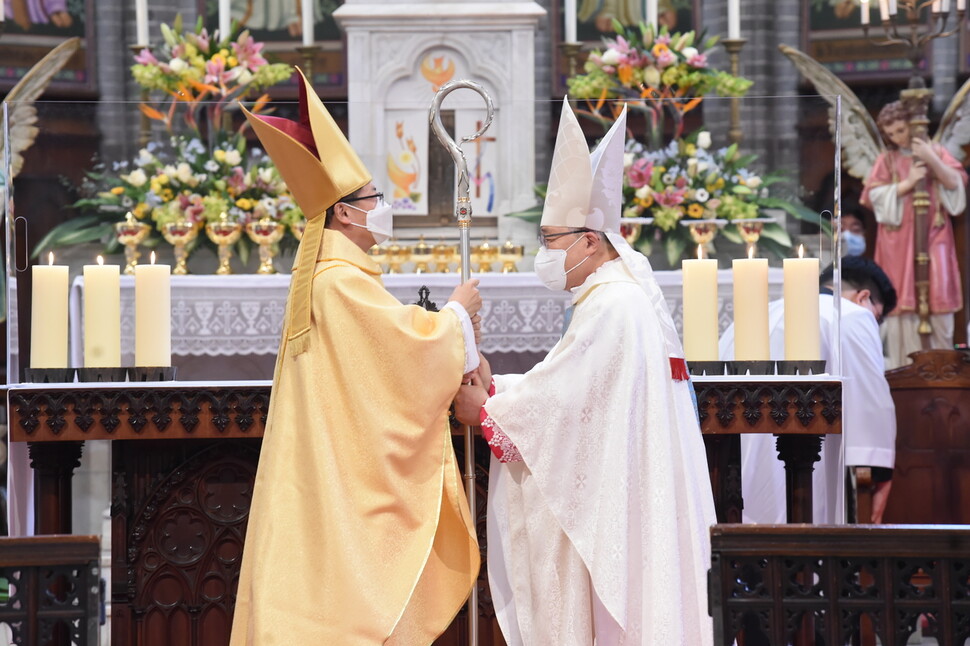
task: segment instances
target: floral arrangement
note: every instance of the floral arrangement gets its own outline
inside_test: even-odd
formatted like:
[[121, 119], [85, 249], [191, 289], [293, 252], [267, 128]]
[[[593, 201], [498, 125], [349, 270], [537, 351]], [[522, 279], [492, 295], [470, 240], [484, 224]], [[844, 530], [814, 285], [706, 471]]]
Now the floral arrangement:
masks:
[[[576, 111], [608, 128], [625, 105], [632, 113], [645, 115], [644, 136], [627, 143], [623, 183], [624, 217], [652, 217], [651, 224], [630, 224], [623, 227], [629, 241], [642, 252], [649, 255], [659, 243], [671, 267], [697, 245], [688, 226], [681, 225], [694, 221], [721, 220], [729, 224], [719, 232], [730, 242], [743, 243], [741, 232], [730, 223], [759, 217], [764, 208], [779, 208], [796, 217], [817, 220], [818, 216], [799, 204], [771, 194], [772, 186], [785, 178], [779, 173], [762, 174], [756, 170], [757, 156], [742, 154], [737, 145], [713, 148], [711, 133], [703, 127], [686, 134], [685, 115], [699, 106], [705, 95], [743, 96], [751, 86], [751, 81], [709, 67], [708, 53], [717, 43], [717, 37], [705, 39], [694, 32], [670, 33], [664, 27], [656, 34], [651, 26], [625, 27], [615, 22], [616, 37], [604, 39], [604, 47], [593, 51], [585, 64], [585, 72], [568, 79], [570, 97], [584, 99], [587, 107]], [[759, 244], [781, 256], [792, 246], [787, 232], [775, 223], [765, 225]], [[708, 241], [708, 252], [717, 251]]]
[[[304, 217], [269, 158], [260, 148], [250, 145], [244, 133], [245, 123], [234, 129], [229, 109], [235, 105], [235, 100], [289, 78], [292, 72], [290, 65], [269, 63], [261, 54], [262, 47], [245, 30], [233, 40], [210, 37], [200, 19], [193, 32], [183, 33], [180, 17], [171, 28], [162, 24], [163, 43], [154, 51], [145, 49], [138, 53], [131, 69], [134, 79], [147, 91], [165, 94], [157, 104], [141, 103], [142, 114], [164, 124], [168, 135], [163, 142], [148, 142], [134, 159], [95, 166], [80, 187], [81, 198], [73, 204], [81, 213], [58, 226], [35, 247], [35, 253], [54, 246], [101, 240], [109, 253], [119, 250], [114, 228], [130, 211], [137, 220], [151, 222], [154, 226], [146, 247], [162, 243], [161, 231], [166, 223], [182, 220], [196, 225], [226, 217], [244, 225], [267, 217], [288, 227]], [[264, 94], [255, 101], [252, 112], [265, 111], [269, 99]], [[237, 245], [244, 262], [249, 249], [245, 236]]]

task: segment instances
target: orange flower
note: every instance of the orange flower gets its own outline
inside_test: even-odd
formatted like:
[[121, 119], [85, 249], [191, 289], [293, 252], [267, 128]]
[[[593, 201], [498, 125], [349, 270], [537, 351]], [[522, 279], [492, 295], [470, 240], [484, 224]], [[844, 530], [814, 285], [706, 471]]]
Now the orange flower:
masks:
[[399, 140], [402, 138], [404, 133], [403, 128], [403, 122], [396, 122], [395, 124], [395, 128], [396, 136]]
[[620, 64], [617, 70], [617, 74], [620, 81], [623, 85], [628, 86], [631, 84], [633, 77], [633, 68], [628, 64]]
[[692, 203], [688, 206], [687, 213], [688, 216], [694, 218], [700, 218], [704, 213], [704, 207], [697, 203]]

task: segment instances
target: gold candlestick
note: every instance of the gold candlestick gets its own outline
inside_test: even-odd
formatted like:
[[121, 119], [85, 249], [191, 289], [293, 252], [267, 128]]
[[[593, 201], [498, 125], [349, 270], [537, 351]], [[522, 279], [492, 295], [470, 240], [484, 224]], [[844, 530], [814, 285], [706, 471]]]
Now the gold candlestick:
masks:
[[233, 273], [230, 264], [232, 252], [230, 247], [237, 242], [241, 236], [243, 226], [238, 222], [229, 220], [227, 214], [223, 211], [219, 220], [206, 224], [206, 233], [210, 240], [218, 245], [218, 251], [219, 265], [215, 273], [219, 275], [229, 275]]
[[248, 236], [252, 241], [259, 245], [260, 264], [257, 270], [257, 274], [269, 275], [278, 273], [272, 261], [275, 254], [274, 246], [282, 238], [285, 231], [284, 225], [268, 217], [264, 217], [257, 221], [247, 223], [245, 229]]
[[115, 228], [118, 240], [125, 246], [125, 253], [126, 263], [123, 273], [127, 275], [133, 275], [140, 255], [136, 247], [149, 235], [151, 228], [148, 224], [138, 221], [130, 211], [126, 214], [125, 221], [116, 223]]
[[312, 86], [314, 82], [313, 69], [315, 60], [317, 53], [321, 51], [321, 47], [318, 45], [310, 45], [306, 46], [300, 46], [295, 49], [301, 55], [303, 67], [302, 71]]
[[187, 245], [197, 238], [199, 230], [199, 224], [180, 219], [176, 221], [164, 224], [162, 228], [162, 236], [173, 246], [176, 263], [172, 270], [172, 275], [185, 275], [189, 274], [187, 267]]
[[578, 42], [561, 42], [559, 45], [564, 54], [567, 58], [568, 68], [568, 77], [570, 78], [576, 75], [577, 63], [578, 56], [581, 51], [582, 44]]
[[[729, 139], [731, 143], [740, 144], [743, 135], [740, 115], [741, 101], [741, 97], [730, 97], [730, 114]], [[736, 39], [723, 39], [722, 42], [729, 56], [730, 66], [730, 73], [736, 77], [740, 75], [739, 62], [739, 54], [747, 40], [742, 38]]]

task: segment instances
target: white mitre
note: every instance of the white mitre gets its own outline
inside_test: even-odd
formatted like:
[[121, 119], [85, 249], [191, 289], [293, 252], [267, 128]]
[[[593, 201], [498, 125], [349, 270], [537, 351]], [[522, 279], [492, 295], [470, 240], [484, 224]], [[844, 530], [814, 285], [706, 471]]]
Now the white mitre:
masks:
[[623, 163], [626, 125], [626, 108], [591, 154], [581, 127], [566, 98], [564, 100], [543, 211], [540, 225], [590, 229], [598, 231], [619, 233], [622, 196]]

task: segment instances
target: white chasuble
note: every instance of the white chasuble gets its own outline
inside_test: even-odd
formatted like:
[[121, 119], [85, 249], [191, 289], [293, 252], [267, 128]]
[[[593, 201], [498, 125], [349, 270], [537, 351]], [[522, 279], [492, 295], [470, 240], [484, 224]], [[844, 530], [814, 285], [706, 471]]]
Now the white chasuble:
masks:
[[605, 264], [574, 293], [575, 311], [567, 332], [548, 356], [525, 375], [495, 377], [496, 394], [485, 403], [485, 412], [518, 449], [523, 461], [504, 464], [493, 458], [490, 473], [488, 510], [489, 578], [497, 617], [509, 645], [604, 646], [608, 644], [712, 644], [712, 622], [707, 612], [706, 573], [710, 565], [709, 528], [715, 517], [705, 451], [687, 381], [674, 381], [660, 313], [645, 290], [619, 259]]

